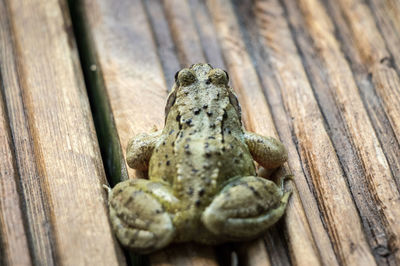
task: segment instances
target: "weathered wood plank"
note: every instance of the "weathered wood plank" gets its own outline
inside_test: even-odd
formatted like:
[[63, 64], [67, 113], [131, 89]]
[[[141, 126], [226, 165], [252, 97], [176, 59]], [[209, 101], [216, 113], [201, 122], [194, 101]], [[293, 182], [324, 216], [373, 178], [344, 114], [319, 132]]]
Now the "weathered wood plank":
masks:
[[20, 79], [18, 75], [16, 51], [12, 39], [12, 26], [13, 22], [9, 15], [6, 2], [2, 0], [3, 13], [2, 11], [1, 36], [1, 76], [2, 87], [7, 108], [14, 146], [16, 164], [19, 175], [17, 179], [20, 184], [21, 204], [23, 214], [26, 220], [26, 233], [33, 263], [39, 263], [43, 265], [50, 265], [54, 264], [54, 256], [53, 239], [51, 235], [52, 228], [48, 216], [49, 210], [47, 201], [42, 189], [42, 180], [39, 176], [36, 164], [36, 157], [34, 153], [32, 139], [29, 132], [29, 126], [22, 101]]
[[221, 52], [220, 44], [218, 42], [218, 38], [216, 38], [215, 26], [205, 4], [205, 1], [199, 0], [189, 0], [191, 11], [196, 28], [196, 34], [198, 34], [205, 57], [207, 62], [214, 66], [224, 69], [226, 68], [222, 53]]
[[[164, 109], [167, 92], [160, 61], [157, 56], [157, 49], [142, 1], [120, 1], [116, 4], [108, 1], [96, 0], [83, 1], [82, 10], [83, 21], [88, 40], [86, 44], [90, 54], [88, 60], [96, 66], [96, 70], [100, 75], [96, 77], [102, 81], [98, 81], [104, 88], [95, 88], [107, 96], [106, 101], [112, 114], [119, 141], [124, 155], [128, 139], [139, 133], [151, 131], [155, 124], [159, 129], [163, 125], [164, 117]], [[215, 256], [212, 249], [199, 247], [194, 248], [187, 245], [175, 245], [154, 254], [150, 257], [150, 264], [155, 265], [215, 265]], [[129, 177], [141, 176], [133, 170], [129, 170]], [[118, 160], [125, 164], [122, 155]], [[153, 18], [152, 23], [157, 23]]]
[[[375, 90], [380, 99], [375, 100], [375, 102], [381, 102], [382, 107], [377, 110], [367, 107], [370, 116], [379, 116], [379, 112], [383, 109], [387, 115], [378, 117], [380, 121], [376, 122], [371, 118], [374, 129], [378, 132], [377, 136], [380, 140], [381, 144], [393, 173], [399, 187], [399, 177], [400, 161], [398, 160], [400, 135], [400, 89], [399, 78], [393, 63], [391, 52], [386, 47], [385, 41], [375, 22], [371, 11], [364, 2], [358, 1], [345, 2], [339, 1], [340, 5], [329, 5], [330, 9], [333, 13], [338, 30], [342, 37], [342, 45], [354, 73], [357, 82], [361, 88], [360, 92], [368, 106], [369, 101], [365, 91], [370, 89], [365, 84]], [[392, 141], [396, 140], [387, 141], [384, 136], [388, 134], [384, 131], [389, 131], [392, 136], [392, 131], [397, 141], [397, 145]], [[398, 34], [389, 37], [389, 41], [396, 38]], [[373, 97], [374, 93], [369, 93], [369, 97]], [[388, 120], [391, 126], [386, 125]]]
[[[29, 254], [27, 237], [23, 222], [23, 215], [17, 188], [18, 184], [16, 183], [18, 174], [15, 162], [15, 157], [13, 151], [13, 145], [1, 91], [0, 92], [0, 265], [31, 265], [31, 259]], [[3, 44], [3, 38], [4, 28], [0, 27], [0, 43]], [[0, 14], [4, 14], [2, 8], [5, 6], [0, 5]], [[3, 51], [0, 47], [0, 58], [3, 58]], [[0, 17], [0, 24], [5, 25], [2, 20], [5, 16]], [[0, 75], [0, 80], [4, 79]], [[0, 70], [3, 70], [0, 65]]]
[[376, 22], [378, 28], [381, 33], [384, 40], [387, 48], [390, 52], [391, 56], [389, 59], [392, 60], [397, 70], [400, 71], [400, 49], [399, 51], [400, 43], [400, 2], [396, 0], [388, 0], [384, 1], [376, 0], [368, 0], [367, 2], [375, 18]]
[[176, 72], [180, 70], [181, 66], [178, 57], [176, 53], [176, 48], [172, 38], [167, 19], [166, 18], [163, 7], [161, 1], [163, 0], [150, 0], [144, 2], [149, 20], [151, 24], [151, 27], [154, 33], [154, 37], [156, 41], [159, 58], [162, 64], [167, 87], [168, 89], [172, 88], [175, 81], [174, 77]]
[[[388, 65], [386, 60], [382, 65], [376, 65], [372, 74], [372, 81], [374, 85], [376, 91], [379, 96], [382, 100], [384, 109], [389, 119], [390, 123], [392, 127], [398, 143], [400, 143], [400, 83], [399, 77], [395, 70]], [[398, 174], [397, 177], [398, 187], [400, 182], [400, 177]]]
[[[345, 129], [345, 133], [350, 140], [352, 146], [356, 152], [354, 157], [360, 162], [362, 171], [362, 180], [359, 172], [348, 176], [349, 183], [360, 211], [368, 210], [367, 204], [373, 204], [372, 208], [378, 209], [377, 216], [383, 224], [385, 231], [397, 236], [399, 224], [395, 222], [399, 219], [399, 209], [390, 207], [398, 204], [399, 194], [386, 158], [362, 102], [351, 70], [342, 52], [334, 31], [334, 27], [323, 6], [318, 1], [300, 1], [299, 6], [302, 15], [307, 26], [307, 31], [310, 37], [310, 43], [299, 43], [301, 49], [305, 55], [311, 75], [318, 84], [314, 82], [317, 94], [324, 90], [328, 90], [323, 94], [328, 95], [334, 100], [334, 109], [338, 110]], [[373, 49], [378, 59], [381, 51], [378, 43], [374, 43]], [[363, 212], [360, 216], [364, 219], [364, 224], [368, 222], [368, 218], [373, 216]], [[311, 46], [317, 52], [312, 56], [307, 56]], [[360, 190], [359, 183], [365, 183], [366, 190]], [[292, 7], [293, 14], [297, 13], [298, 7]], [[373, 200], [365, 203], [364, 196]], [[373, 239], [369, 239], [371, 245], [375, 248]], [[344, 157], [344, 163], [351, 166]], [[325, 109], [327, 114], [333, 110]], [[338, 152], [345, 152], [338, 147]], [[287, 5], [293, 5], [289, 0]], [[322, 74], [321, 68], [326, 69]], [[351, 7], [356, 8], [356, 4]], [[320, 95], [319, 99], [324, 99]]]
[[29, 241], [33, 262], [39, 265], [65, 264], [70, 265], [113, 265], [124, 264], [111, 233], [107, 215], [105, 194], [101, 186], [105, 181], [105, 177], [84, 85], [71, 32], [71, 27], [65, 3], [61, 1], [14, 1], [6, 1], [8, 22], [10, 29], [11, 40], [2, 40], [8, 53], [1, 58], [2, 69], [8, 69], [8, 75], [2, 77], [4, 91], [14, 144], [24, 209], [27, 219]]
[[[347, 136], [347, 131], [342, 120], [340, 109], [336, 107], [333, 95], [326, 87], [326, 83], [325, 72], [320, 70], [325, 68], [318, 59], [317, 49], [313, 48], [311, 44], [312, 42], [307, 35], [307, 27], [301, 15], [293, 11], [300, 9], [295, 5], [287, 6], [289, 13], [289, 17], [297, 45], [301, 48], [301, 53], [303, 56], [303, 62], [309, 78], [314, 88], [314, 93], [316, 94], [319, 105], [324, 115], [331, 138], [334, 144], [345, 174], [353, 192], [352, 195], [355, 201], [363, 223], [365, 235], [368, 237], [375, 235], [379, 243], [382, 239], [382, 227], [376, 214], [377, 210], [369, 194], [364, 191], [368, 191], [367, 185], [359, 180], [360, 175], [363, 171], [362, 166], [357, 157], [355, 148], [352, 146], [351, 141]], [[371, 238], [369, 240], [371, 244]]]
[[[340, 1], [335, 5], [328, 5], [329, 10], [333, 17], [342, 41], [341, 46], [349, 62], [371, 121], [386, 157], [395, 182], [397, 181], [397, 187], [399, 187], [400, 162], [398, 159], [400, 155], [400, 148], [398, 144], [396, 125], [400, 122], [398, 106], [400, 108], [399, 95], [399, 80], [394, 67], [390, 62], [390, 53], [387, 49], [381, 33], [377, 27], [371, 12], [366, 4], [360, 1]], [[370, 214], [364, 214], [367, 218], [365, 223], [367, 235], [371, 234], [373, 251], [376, 258], [383, 263], [396, 264], [395, 259], [396, 242], [392, 240], [394, 236], [384, 219], [380, 218], [381, 214], [375, 204], [369, 198]], [[360, 205], [365, 205], [366, 200], [362, 200]]]
[[[140, 1], [119, 1], [115, 3], [104, 1], [87, 0], [83, 2], [83, 12], [88, 24], [89, 36], [96, 61], [93, 65], [101, 73], [105, 88], [104, 94], [108, 95], [108, 99], [123, 153], [124, 153], [128, 142], [134, 135], [151, 130], [154, 126], [161, 128], [163, 121], [164, 104], [167, 92], [161, 66], [157, 56], [156, 48], [153, 40], [143, 5]], [[133, 169], [128, 169], [129, 176], [133, 177], [137, 174]]]
[[166, 15], [170, 28], [172, 36], [175, 42], [177, 48], [177, 52], [180, 62], [185, 66], [189, 66], [195, 62], [204, 62], [205, 57], [196, 28], [191, 13], [190, 7], [187, 0], [163, 0], [164, 7]]

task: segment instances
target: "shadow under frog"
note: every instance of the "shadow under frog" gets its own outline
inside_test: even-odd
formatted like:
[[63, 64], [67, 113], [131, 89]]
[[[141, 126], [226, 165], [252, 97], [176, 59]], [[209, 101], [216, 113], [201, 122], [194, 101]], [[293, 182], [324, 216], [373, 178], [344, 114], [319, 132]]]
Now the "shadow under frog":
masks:
[[122, 245], [136, 252], [147, 253], [163, 248], [172, 242], [192, 241], [205, 244], [216, 244], [228, 241], [238, 241], [252, 239], [263, 233], [283, 215], [291, 192], [283, 192], [283, 185], [285, 178], [281, 178], [278, 185], [271, 181], [257, 176], [253, 159], [266, 169], [272, 169], [281, 166], [287, 159], [287, 152], [283, 144], [274, 138], [261, 136], [244, 130], [241, 121], [241, 110], [236, 96], [228, 84], [228, 74], [219, 68], [213, 68], [208, 64], [196, 64], [181, 70], [176, 74], [174, 87], [168, 97], [165, 113], [165, 129], [152, 133], [139, 135], [130, 140], [127, 149], [127, 163], [132, 168], [140, 170], [148, 170], [149, 179], [132, 179], [117, 184], [109, 193], [109, 207], [112, 226]]

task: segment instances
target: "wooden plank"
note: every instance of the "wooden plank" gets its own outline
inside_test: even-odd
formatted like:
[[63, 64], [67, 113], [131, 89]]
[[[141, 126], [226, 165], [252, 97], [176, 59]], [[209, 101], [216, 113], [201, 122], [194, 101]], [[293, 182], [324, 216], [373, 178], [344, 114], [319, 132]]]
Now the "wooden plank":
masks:
[[[376, 91], [379, 96], [382, 100], [384, 109], [389, 119], [391, 125], [393, 129], [398, 145], [400, 142], [400, 83], [399, 77], [395, 70], [388, 65], [386, 60], [383, 65], [376, 65], [372, 74], [372, 81], [374, 85]], [[397, 177], [398, 186], [400, 186], [399, 174]]]
[[[398, 51], [398, 47], [389, 51], [385, 46], [392, 47], [392, 42], [400, 43], [399, 34], [395, 34], [394, 30], [391, 31], [392, 35], [388, 36], [389, 40], [385, 42], [383, 35], [379, 30], [377, 26], [371, 11], [363, 1], [340, 1], [340, 6], [338, 6], [342, 12], [352, 37], [353, 44], [357, 49], [351, 50], [358, 54], [360, 67], [364, 70], [364, 76], [368, 70], [378, 95], [381, 97], [384, 107], [397, 138], [397, 141], [400, 142], [400, 109], [395, 107], [400, 107], [400, 99], [398, 96], [399, 92], [398, 88], [400, 84], [395, 67], [392, 63], [392, 54], [393, 50]], [[340, 31], [345, 30], [346, 25], [341, 24]], [[396, 62], [400, 60], [400, 56], [395, 55]], [[397, 9], [393, 8], [392, 12], [388, 12], [388, 16]], [[398, 9], [398, 15], [400, 15], [400, 9]], [[335, 4], [331, 6], [335, 9]]]
[[15, 159], [19, 176], [16, 180], [20, 183], [21, 197], [20, 197], [23, 215], [26, 220], [26, 231], [32, 262], [46, 265], [50, 265], [54, 264], [54, 255], [53, 240], [51, 234], [52, 230], [48, 215], [49, 210], [47, 201], [42, 189], [42, 180], [39, 176], [36, 164], [35, 156], [24, 109], [20, 93], [20, 80], [18, 73], [15, 48], [12, 40], [13, 32], [11, 31], [13, 22], [8, 13], [6, 1], [2, 1], [2, 5], [1, 42], [1, 61], [2, 87], [8, 111], [9, 121], [14, 142]]
[[[317, 56], [310, 57], [306, 56], [312, 75], [320, 78], [320, 84], [313, 85], [319, 88], [316, 93], [327, 89], [329, 94], [334, 101], [335, 108], [339, 111], [345, 129], [352, 146], [356, 152], [355, 157], [360, 163], [363, 174], [360, 180], [360, 172], [354, 172], [348, 178], [354, 196], [361, 212], [367, 211], [369, 203], [374, 208], [379, 210], [373, 219], [378, 219], [383, 225], [385, 232], [389, 235], [398, 235], [399, 225], [396, 221], [399, 219], [400, 209], [391, 207], [399, 203], [399, 193], [390, 170], [387, 160], [362, 102], [351, 70], [341, 50], [341, 46], [336, 39], [333, 25], [322, 5], [316, 1], [300, 1], [299, 6], [305, 20], [311, 40], [308, 44], [300, 43], [301, 49], [305, 51], [310, 50], [310, 44], [313, 43], [313, 49], [317, 52]], [[371, 48], [379, 59], [382, 51], [378, 42]], [[362, 213], [361, 217], [373, 217], [371, 213]], [[366, 190], [360, 190], [359, 184], [364, 182]], [[374, 240], [369, 238], [370, 244], [375, 250]], [[366, 203], [364, 196], [370, 197], [371, 201]], [[320, 72], [321, 67], [327, 70], [323, 73]], [[357, 9], [357, 5], [352, 5], [353, 10]], [[338, 149], [339, 153], [344, 151]], [[364, 223], [368, 222], [367, 218]]]
[[112, 237], [106, 209], [106, 200], [102, 185], [105, 181], [105, 177], [84, 85], [71, 32], [71, 27], [64, 1], [14, 1], [4, 1], [7, 8], [7, 24], [0, 25], [10, 25], [12, 40], [3, 41], [6, 36], [1, 37], [8, 55], [1, 58], [2, 68], [9, 69], [9, 74], [3, 77], [4, 92], [14, 143], [22, 196], [24, 209], [26, 213], [31, 253], [34, 264], [43, 265], [65, 264], [70, 265], [113, 265], [124, 264], [124, 260], [120, 257], [118, 247]]
[[384, 1], [376, 0], [368, 0], [367, 2], [375, 18], [376, 24], [378, 28], [382, 35], [382, 37], [385, 41], [385, 44], [391, 55], [388, 59], [393, 62], [397, 70], [400, 71], [400, 50], [398, 49], [400, 46], [400, 2], [396, 0], [388, 0]]
[[[205, 56], [203, 50], [201, 46], [200, 39], [195, 26], [191, 13], [190, 7], [187, 0], [163, 0], [166, 16], [171, 30], [171, 34], [176, 44], [178, 57], [183, 66], [189, 66], [194, 63], [205, 62]], [[186, 33], [188, 34], [181, 34]]]
[[[398, 144], [400, 140], [400, 89], [399, 91], [400, 84], [398, 75], [396, 72], [396, 67], [393, 63], [391, 52], [385, 47], [390, 45], [386, 45], [382, 33], [376, 25], [370, 9], [366, 6], [364, 2], [356, 1], [351, 2], [340, 2], [340, 5], [330, 5], [333, 14], [343, 40], [343, 46], [350, 63], [362, 95], [374, 127], [383, 149], [394, 177], [395, 178], [400, 176], [400, 162], [398, 159], [400, 149]], [[395, 40], [399, 34], [392, 33], [388, 41]], [[375, 108], [371, 101], [377, 102], [375, 105], [380, 107]], [[397, 178], [397, 185], [400, 189], [399, 178]], [[380, 116], [383, 109], [386, 114]], [[381, 99], [374, 99], [375, 94]], [[376, 121], [372, 118], [375, 116], [378, 118]]]
[[[96, 89], [108, 97], [104, 100], [113, 116], [116, 134], [122, 150], [121, 154], [125, 154], [125, 150], [129, 139], [139, 133], [151, 131], [154, 125], [161, 129], [164, 119], [164, 109], [167, 92], [160, 61], [157, 56], [157, 50], [142, 1], [120, 1], [116, 3], [100, 0], [88, 0], [83, 2], [81, 13], [83, 19], [81, 27], [85, 28], [84, 32], [88, 39], [85, 44], [89, 63], [96, 67], [97, 76]], [[149, 260], [152, 265], [216, 265], [214, 251], [207, 247], [184, 245], [174, 245], [159, 252], [153, 253]], [[129, 174], [130, 178], [140, 176], [140, 174], [130, 169]], [[122, 155], [118, 160], [125, 164]], [[151, 23], [158, 23], [153, 19]]]
[[220, 45], [218, 42], [218, 38], [216, 38], [215, 26], [212, 22], [211, 14], [208, 11], [204, 1], [200, 0], [189, 0], [192, 18], [195, 24], [196, 28], [196, 32], [199, 36], [199, 39], [207, 62], [214, 66], [219, 68], [226, 69], [225, 64], [221, 50]]
[[[300, 9], [296, 5], [288, 6], [290, 23], [297, 46], [301, 48], [301, 52], [306, 71], [318, 100], [320, 108], [323, 113], [327, 128], [338, 155], [341, 162], [342, 168], [346, 176], [352, 191], [352, 195], [358, 208], [366, 236], [372, 245], [378, 246], [382, 241], [384, 234], [380, 220], [377, 214], [377, 209], [371, 198], [370, 194], [365, 192], [369, 190], [365, 182], [360, 182], [360, 177], [363, 173], [362, 165], [356, 155], [356, 150], [352, 145], [351, 140], [348, 136], [346, 127], [342, 120], [341, 109], [337, 107], [334, 98], [334, 94], [328, 89], [325, 75], [326, 71], [320, 71], [326, 67], [319, 61], [317, 51], [311, 44], [313, 43], [307, 33], [307, 27], [306, 23], [302, 18], [302, 14], [293, 11]], [[375, 236], [376, 240], [371, 241], [371, 236]], [[373, 250], [375, 259], [378, 258]], [[379, 263], [383, 263], [379, 259]]]
[[[349, 62], [371, 121], [388, 162], [394, 181], [399, 189], [400, 163], [400, 148], [398, 144], [399, 130], [398, 132], [400, 100], [399, 79], [390, 58], [391, 54], [387, 49], [382, 34], [377, 27], [371, 11], [365, 3], [360, 1], [340, 1], [335, 6], [331, 3], [328, 7], [338, 28], [342, 42], [341, 46]], [[385, 218], [379, 219], [380, 214], [374, 204], [370, 204], [371, 214], [364, 214], [363, 216], [369, 217], [367, 221], [367, 232], [372, 232], [373, 250], [376, 258], [383, 263], [396, 264], [396, 241], [392, 229], [388, 228]], [[396, 38], [395, 34], [392, 39]]]
[[176, 48], [171, 35], [168, 24], [161, 1], [162, 0], [150, 0], [144, 2], [150, 23], [151, 23], [151, 27], [154, 32], [154, 37], [156, 41], [159, 58], [162, 64], [167, 87], [168, 89], [172, 88], [175, 81], [174, 77], [176, 72], [180, 70], [181, 66], [178, 57], [176, 53]]
[[[105, 88], [104, 94], [108, 95], [108, 99], [123, 153], [124, 153], [129, 139], [140, 133], [151, 131], [154, 126], [161, 128], [163, 121], [164, 104], [167, 92], [160, 64], [145, 12], [144, 8], [139, 1], [119, 1], [115, 3], [91, 0], [83, 2], [83, 10], [88, 27], [92, 47], [95, 51], [96, 61], [93, 65], [102, 76]], [[128, 169], [129, 176], [133, 177], [137, 175], [134, 170]]]
[[[13, 145], [3, 100], [2, 93], [0, 93], [0, 265], [31, 265], [31, 259], [29, 254], [27, 237], [23, 222], [23, 215], [21, 208], [16, 180], [18, 175], [15, 163], [15, 157], [13, 151]], [[2, 37], [4, 32], [4, 28], [0, 26], [0, 47], [4, 47]], [[6, 25], [3, 20], [6, 16], [0, 16], [0, 25]], [[0, 48], [0, 58], [3, 58], [3, 54], [4, 50]], [[5, 14], [2, 9], [3, 5], [0, 5], [0, 14]], [[0, 68], [2, 74], [4, 69]], [[0, 80], [4, 80], [1, 75]]]

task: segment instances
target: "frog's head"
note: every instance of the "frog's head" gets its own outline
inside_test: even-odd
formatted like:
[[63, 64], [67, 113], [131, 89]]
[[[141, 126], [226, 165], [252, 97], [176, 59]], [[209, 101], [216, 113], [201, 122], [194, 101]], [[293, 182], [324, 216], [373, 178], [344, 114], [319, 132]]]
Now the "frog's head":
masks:
[[218, 68], [214, 68], [209, 64], [198, 63], [200, 64], [194, 64], [189, 67], [191, 68], [184, 68], [179, 71], [175, 74], [175, 85], [178, 87], [185, 87], [190, 86], [195, 83], [198, 83], [198, 85], [212, 85], [217, 86], [228, 87], [228, 83], [229, 79], [227, 72], [223, 70]]
[[175, 103], [176, 99], [179, 95], [178, 91], [183, 90], [185, 91], [187, 96], [196, 93], [198, 89], [202, 90], [207, 89], [214, 90], [221, 90], [225, 91], [229, 98], [230, 102], [234, 107], [240, 118], [241, 110], [237, 98], [230, 86], [228, 85], [229, 79], [228, 73], [224, 70], [217, 68], [213, 68], [210, 64], [204, 63], [192, 64], [189, 68], [184, 68], [175, 73], [175, 82], [171, 91], [168, 98], [165, 110], [165, 117], [167, 117], [170, 109]]

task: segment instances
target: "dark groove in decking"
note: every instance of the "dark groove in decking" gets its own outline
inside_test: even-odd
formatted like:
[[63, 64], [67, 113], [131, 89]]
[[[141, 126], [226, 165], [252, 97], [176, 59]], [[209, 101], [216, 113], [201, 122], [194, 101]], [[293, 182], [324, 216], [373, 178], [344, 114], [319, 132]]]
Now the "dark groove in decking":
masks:
[[[111, 187], [115, 186], [119, 182], [128, 179], [128, 175], [123, 158], [117, 130], [105, 89], [101, 70], [95, 56], [96, 52], [92, 46], [91, 33], [86, 24], [84, 16], [81, 9], [81, 2], [74, 0], [69, 0], [68, 3], [70, 11], [72, 24], [75, 36], [77, 36], [76, 41], [88, 97], [91, 108], [97, 136], [107, 180]], [[127, 266], [140, 265], [148, 265], [148, 261], [147, 257], [134, 255], [128, 251], [124, 250]]]
[[[174, 42], [173, 42], [170, 30], [169, 25], [166, 20], [166, 17], [164, 7], [160, 0], [149, 0], [151, 1], [142, 0], [143, 5], [150, 24], [152, 29], [153, 37], [157, 46], [158, 57], [159, 57], [163, 68], [164, 76], [166, 80], [168, 90], [170, 90], [175, 82], [174, 78], [175, 74], [182, 66], [177, 56], [177, 49]], [[154, 13], [154, 8], [156, 10]], [[158, 14], [159, 16], [155, 16]]]

